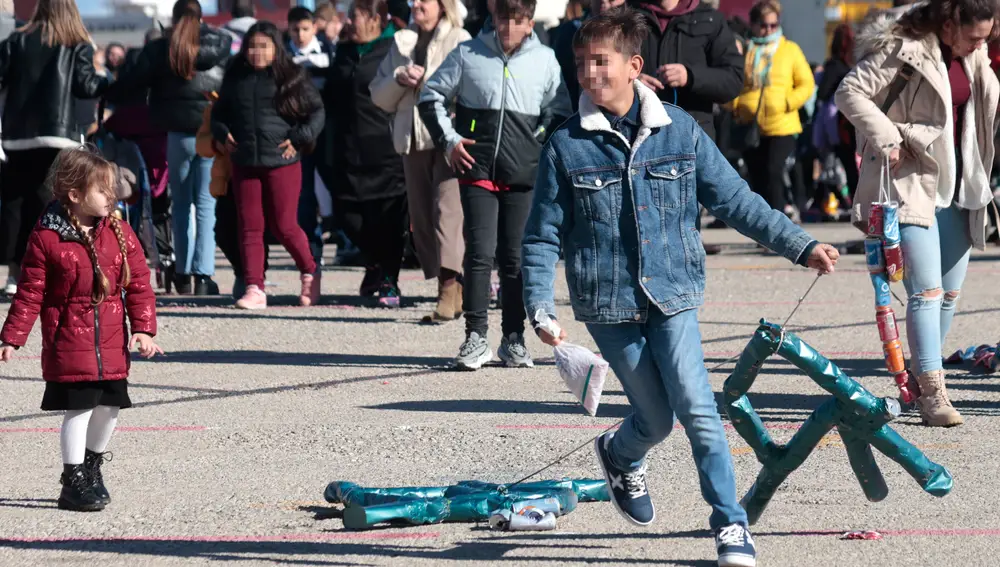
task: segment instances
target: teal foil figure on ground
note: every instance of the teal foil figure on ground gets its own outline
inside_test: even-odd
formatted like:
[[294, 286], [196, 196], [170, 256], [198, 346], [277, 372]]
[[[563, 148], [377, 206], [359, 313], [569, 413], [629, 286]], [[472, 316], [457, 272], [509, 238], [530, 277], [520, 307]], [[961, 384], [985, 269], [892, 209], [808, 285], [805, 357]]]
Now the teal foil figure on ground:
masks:
[[[344, 526], [349, 529], [367, 529], [383, 523], [410, 525], [432, 524], [444, 522], [485, 522], [505, 511], [515, 514], [530, 510], [557, 517], [573, 511], [579, 502], [609, 501], [605, 480], [566, 480], [526, 483], [510, 486], [473, 481], [462, 481], [452, 486], [440, 487], [365, 488], [349, 482], [337, 481], [329, 484], [324, 495], [327, 502], [344, 504]], [[508, 513], [505, 522], [498, 522], [511, 530], [524, 523], [511, 523]]]
[[[762, 321], [723, 387], [726, 409], [735, 429], [751, 447], [763, 467], [754, 484], [741, 501], [752, 525], [758, 520], [777, 489], [790, 473], [800, 466], [824, 436], [836, 426], [847, 451], [850, 464], [868, 500], [877, 503], [888, 496], [888, 488], [871, 452], [873, 447], [903, 467], [927, 493], [942, 497], [950, 492], [953, 484], [951, 475], [944, 467], [931, 461], [919, 450], [903, 438], [887, 424], [901, 413], [897, 399], [876, 397], [801, 339], [778, 326]], [[778, 354], [800, 369], [833, 397], [814, 411], [787, 444], [779, 445], [774, 442], [746, 396], [767, 357]]]

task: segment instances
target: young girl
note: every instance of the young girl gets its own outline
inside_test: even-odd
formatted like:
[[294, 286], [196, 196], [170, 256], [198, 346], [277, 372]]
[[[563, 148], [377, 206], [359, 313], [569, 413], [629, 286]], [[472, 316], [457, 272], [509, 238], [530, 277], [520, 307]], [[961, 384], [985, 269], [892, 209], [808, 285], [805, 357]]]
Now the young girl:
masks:
[[128, 224], [110, 215], [115, 203], [115, 187], [123, 181], [117, 167], [86, 149], [64, 149], [58, 154], [47, 180], [56, 200], [49, 205], [29, 238], [19, 287], [0, 335], [0, 361], [10, 361], [14, 351], [24, 345], [39, 314], [42, 319], [42, 371], [46, 386], [41, 408], [47, 411], [66, 411], [60, 436], [64, 468], [58, 508], [79, 511], [100, 511], [111, 501], [101, 475], [101, 462], [111, 459], [104, 454], [117, 421], [119, 409], [132, 406], [128, 395], [129, 351], [136, 346], [143, 357], [149, 358], [162, 351], [153, 340], [156, 331], [155, 298], [141, 244]]
[[220, 95], [212, 110], [212, 129], [215, 139], [228, 147], [233, 165], [234, 195], [238, 210], [246, 293], [236, 304], [240, 309], [265, 309], [267, 303], [264, 291], [264, 224], [291, 254], [301, 274], [300, 305], [307, 306], [316, 304], [320, 296], [320, 274], [306, 235], [298, 225], [297, 210], [301, 188], [300, 152], [312, 147], [325, 122], [324, 109], [319, 94], [302, 68], [294, 63], [282, 43], [279, 29], [271, 22], [259, 22], [249, 29], [238, 56], [226, 73]]

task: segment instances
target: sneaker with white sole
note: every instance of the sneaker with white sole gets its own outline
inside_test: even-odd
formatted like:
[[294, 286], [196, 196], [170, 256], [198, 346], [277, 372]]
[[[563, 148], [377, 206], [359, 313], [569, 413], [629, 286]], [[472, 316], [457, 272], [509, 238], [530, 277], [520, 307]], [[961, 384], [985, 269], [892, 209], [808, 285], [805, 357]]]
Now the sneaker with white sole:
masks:
[[524, 337], [522, 333], [511, 333], [508, 337], [504, 337], [498, 350], [497, 354], [501, 361], [508, 367], [526, 367], [530, 368], [534, 366], [531, 358], [525, 343]]
[[741, 524], [736, 523], [721, 527], [716, 532], [715, 536], [718, 555], [718, 567], [756, 567], [756, 552], [754, 542], [748, 529]]
[[12, 297], [17, 293], [18, 283], [16, 279], [11, 276], [8, 276], [3, 292], [6, 295]]
[[261, 310], [267, 308], [267, 297], [264, 291], [255, 285], [247, 285], [246, 290], [242, 298], [236, 302], [236, 307], [245, 310]]
[[621, 515], [630, 522], [639, 526], [649, 526], [655, 519], [655, 510], [646, 486], [646, 468], [645, 464], [634, 470], [620, 469], [611, 462], [609, 455], [609, 448], [615, 432], [609, 432], [602, 435], [595, 440], [595, 451], [602, 469], [604, 473], [612, 503]]
[[481, 335], [477, 332], [471, 332], [461, 346], [458, 357], [456, 358], [455, 367], [461, 370], [477, 370], [492, 359], [492, 352], [486, 337]]

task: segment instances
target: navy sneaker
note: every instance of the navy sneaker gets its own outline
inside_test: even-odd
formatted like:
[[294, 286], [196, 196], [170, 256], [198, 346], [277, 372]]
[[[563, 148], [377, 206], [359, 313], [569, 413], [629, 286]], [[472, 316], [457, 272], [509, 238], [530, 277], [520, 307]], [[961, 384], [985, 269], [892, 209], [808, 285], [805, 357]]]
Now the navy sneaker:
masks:
[[715, 538], [718, 554], [718, 567], [756, 567], [756, 552], [754, 542], [748, 529], [740, 523], [724, 526], [717, 530]]
[[614, 432], [609, 432], [595, 439], [595, 451], [607, 482], [612, 502], [617, 510], [625, 519], [638, 526], [649, 526], [655, 519], [655, 511], [646, 486], [646, 468], [645, 464], [633, 471], [618, 469], [610, 460], [608, 451]]

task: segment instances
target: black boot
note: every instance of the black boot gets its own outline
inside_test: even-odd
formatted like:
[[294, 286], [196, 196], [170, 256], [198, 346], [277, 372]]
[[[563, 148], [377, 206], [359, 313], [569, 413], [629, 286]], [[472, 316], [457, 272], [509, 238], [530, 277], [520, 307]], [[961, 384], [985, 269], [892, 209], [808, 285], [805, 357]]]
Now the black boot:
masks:
[[199, 296], [215, 296], [220, 294], [220, 292], [218, 284], [212, 280], [211, 276], [195, 275], [194, 295]]
[[85, 455], [84, 465], [92, 489], [96, 497], [105, 505], [111, 502], [111, 498], [103, 482], [101, 467], [104, 462], [111, 462], [113, 454], [109, 452], [99, 453], [87, 449]]
[[175, 289], [178, 295], [189, 295], [193, 292], [192, 277], [190, 274], [185, 274], [177, 273], [174, 278]]
[[61, 478], [61, 482], [63, 486], [58, 502], [58, 508], [65, 510], [88, 512], [103, 510], [105, 506], [95, 494], [86, 473], [85, 465], [64, 465], [64, 471]]

